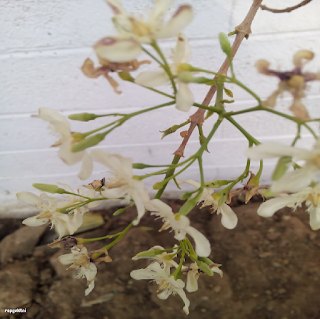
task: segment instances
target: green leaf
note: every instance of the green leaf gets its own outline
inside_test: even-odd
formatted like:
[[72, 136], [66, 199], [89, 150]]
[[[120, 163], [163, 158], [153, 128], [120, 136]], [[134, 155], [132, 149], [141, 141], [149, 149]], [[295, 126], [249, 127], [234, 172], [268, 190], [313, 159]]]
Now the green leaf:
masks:
[[233, 92], [230, 90], [224, 87], [224, 91], [226, 94], [227, 95], [232, 98], [233, 98]]

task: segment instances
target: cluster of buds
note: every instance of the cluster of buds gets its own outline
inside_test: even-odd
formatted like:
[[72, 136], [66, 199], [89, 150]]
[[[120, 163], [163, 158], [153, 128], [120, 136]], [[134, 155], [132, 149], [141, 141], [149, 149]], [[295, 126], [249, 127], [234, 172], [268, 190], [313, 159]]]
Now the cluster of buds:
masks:
[[269, 69], [270, 62], [263, 60], [257, 61], [255, 65], [258, 71], [263, 74], [271, 76], [277, 76], [280, 80], [277, 90], [271, 94], [271, 95], [267, 100], [263, 102], [264, 106], [269, 107], [274, 107], [276, 102], [277, 97], [285, 91], [289, 92], [293, 97], [293, 102], [290, 108], [294, 115], [296, 117], [302, 120], [306, 120], [310, 119], [308, 112], [304, 105], [302, 104], [301, 99], [305, 97], [306, 83], [311, 81], [320, 80], [320, 72], [314, 73], [306, 72], [302, 72], [302, 69], [305, 64], [313, 59], [314, 55], [311, 51], [305, 50], [301, 50], [296, 53], [293, 58], [293, 63], [295, 67], [292, 71], [288, 71], [282, 72]]

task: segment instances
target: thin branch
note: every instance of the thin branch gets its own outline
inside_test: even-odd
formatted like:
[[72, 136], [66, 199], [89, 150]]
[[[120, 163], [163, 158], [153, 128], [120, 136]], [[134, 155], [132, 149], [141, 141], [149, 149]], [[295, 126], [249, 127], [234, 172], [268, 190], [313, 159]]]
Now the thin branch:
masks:
[[283, 9], [273, 9], [268, 7], [264, 5], [262, 5], [259, 7], [263, 10], [266, 10], [275, 13], [281, 13], [290, 12], [299, 8], [311, 2], [313, 0], [305, 0], [300, 3], [294, 6]]
[[[231, 57], [233, 59], [237, 52], [243, 39], [251, 33], [251, 25], [254, 18], [261, 4], [262, 0], [254, 0], [254, 1], [250, 9], [245, 18], [241, 24], [235, 28], [237, 32], [235, 40], [232, 46]], [[183, 156], [186, 145], [188, 141], [196, 126], [204, 123], [204, 119], [205, 109], [199, 109], [188, 119], [192, 122], [191, 123], [187, 133], [178, 149], [174, 154], [179, 156]], [[214, 84], [209, 90], [207, 94], [202, 103], [203, 105], [208, 106], [217, 90], [216, 86]], [[219, 70], [218, 73], [226, 75], [230, 65], [228, 57], [226, 58]]]

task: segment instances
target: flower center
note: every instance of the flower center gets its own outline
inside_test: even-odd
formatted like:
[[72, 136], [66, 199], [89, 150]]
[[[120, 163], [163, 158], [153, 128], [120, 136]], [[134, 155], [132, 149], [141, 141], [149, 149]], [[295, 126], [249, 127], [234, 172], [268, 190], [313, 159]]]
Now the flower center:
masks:
[[151, 33], [151, 30], [149, 25], [143, 22], [137, 20], [132, 17], [129, 18], [129, 19], [131, 23], [133, 32], [136, 36], [141, 37], [148, 35]]
[[318, 168], [320, 169], [320, 154], [318, 154], [314, 156], [310, 161], [310, 162]]
[[309, 194], [308, 197], [308, 201], [310, 201], [314, 207], [318, 207], [320, 203], [320, 193], [311, 193], [313, 194]]

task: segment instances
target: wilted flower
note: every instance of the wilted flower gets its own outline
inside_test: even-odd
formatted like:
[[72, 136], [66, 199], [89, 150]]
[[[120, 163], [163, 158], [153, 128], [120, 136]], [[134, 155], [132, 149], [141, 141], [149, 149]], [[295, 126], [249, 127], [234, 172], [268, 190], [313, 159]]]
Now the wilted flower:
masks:
[[[179, 34], [175, 51], [173, 58], [173, 62], [170, 67], [171, 69], [171, 73], [175, 76], [181, 72], [185, 72], [180, 66], [188, 62], [190, 58], [190, 47], [187, 39], [184, 34]], [[145, 86], [152, 87], [162, 85], [170, 81], [168, 74], [163, 70], [157, 71], [148, 71], [140, 73], [136, 78], [135, 83]], [[180, 110], [185, 112], [189, 111], [194, 102], [194, 98], [192, 93], [188, 86], [188, 83], [185, 83], [177, 79], [178, 90], [176, 94], [176, 108]]]
[[[198, 204], [202, 203], [202, 206], [200, 208], [211, 206], [212, 210], [216, 212], [217, 214], [221, 214], [222, 218], [221, 217], [221, 222], [224, 227], [228, 229], [232, 229], [236, 227], [238, 220], [237, 216], [231, 208], [230, 206], [224, 203], [223, 204], [219, 206], [218, 201], [219, 200], [214, 199], [212, 195], [214, 192], [214, 190], [210, 188], [204, 188], [200, 198], [198, 201]], [[178, 184], [187, 183], [197, 188], [200, 188], [201, 186], [198, 182], [191, 180], [177, 180]], [[191, 196], [194, 197], [195, 195]]]
[[39, 113], [38, 117], [45, 121], [49, 122], [51, 124], [50, 128], [54, 131], [60, 134], [60, 138], [54, 145], [53, 143], [52, 147], [60, 146], [59, 155], [62, 160], [69, 165], [72, 165], [82, 160], [82, 165], [80, 173], [78, 175], [80, 179], [85, 179], [89, 178], [92, 172], [93, 166], [92, 160], [86, 151], [75, 152], [71, 152], [71, 147], [78, 141], [74, 134], [70, 130], [70, 125], [67, 119], [62, 115], [58, 111], [47, 108], [39, 108]]
[[286, 173], [276, 181], [274, 181], [270, 189], [272, 193], [289, 192], [296, 192], [308, 186], [315, 179], [320, 167], [320, 141], [318, 140], [314, 145], [313, 150], [308, 150], [300, 148], [278, 144], [273, 142], [260, 144], [258, 146], [247, 149], [245, 153], [247, 157], [253, 160], [258, 160], [277, 157], [290, 156], [298, 160], [304, 160], [305, 164], [299, 169]]
[[61, 202], [58, 202], [56, 198], [50, 197], [45, 194], [41, 194], [40, 197], [30, 192], [21, 192], [16, 194], [18, 199], [22, 201], [33, 205], [37, 207], [41, 211], [38, 215], [31, 217], [25, 219], [22, 223], [28, 226], [34, 227], [46, 224], [47, 222], [51, 222], [51, 228], [56, 227], [60, 240], [65, 234], [67, 229], [71, 235], [75, 229], [74, 225], [69, 215], [58, 212], [59, 205], [61, 205]]
[[[187, 279], [186, 290], [191, 293], [192, 292], [194, 292], [198, 290], [198, 279], [201, 273], [203, 273], [200, 269], [196, 263], [192, 263], [189, 267], [189, 268], [183, 271], [186, 272], [187, 270]], [[210, 267], [212, 272], [215, 272], [218, 273], [222, 278], [223, 274], [223, 273], [221, 269], [219, 269], [220, 264], [214, 264], [209, 266]]]
[[164, 223], [160, 231], [165, 230], [171, 228], [175, 233], [175, 237], [178, 241], [185, 239], [186, 234], [190, 235], [194, 239], [195, 245], [195, 251], [199, 256], [206, 257], [210, 255], [211, 249], [210, 244], [207, 238], [201, 233], [196, 229], [190, 225], [190, 221], [188, 217], [178, 214], [173, 214], [171, 207], [161, 201], [157, 199], [154, 199], [147, 203], [146, 204], [146, 208], [153, 213], [151, 214], [162, 218]]
[[100, 58], [99, 59], [100, 67], [94, 67], [94, 63], [91, 59], [87, 58], [81, 68], [82, 72], [89, 78], [97, 78], [100, 76], [104, 76], [117, 94], [123, 93], [117, 89], [119, 85], [109, 74], [109, 72], [119, 72], [117, 71], [125, 72], [129, 72], [137, 70], [142, 64], [149, 64], [152, 62], [148, 60], [138, 61], [136, 59], [129, 62], [123, 62], [121, 63], [113, 62]]
[[313, 230], [317, 230], [320, 229], [320, 184], [318, 184], [314, 187], [307, 187], [296, 193], [283, 195], [279, 197], [271, 199], [261, 204], [257, 212], [260, 216], [267, 217], [271, 217], [275, 212], [284, 207], [290, 207], [294, 209], [301, 206], [304, 201], [308, 211], [310, 215], [310, 225]]
[[269, 69], [269, 62], [262, 60], [257, 61], [255, 65], [260, 73], [267, 75], [279, 77], [280, 81], [278, 87], [278, 88], [263, 104], [267, 107], [274, 107], [276, 102], [276, 98], [285, 91], [287, 91], [292, 94], [293, 98], [293, 102], [290, 109], [296, 117], [302, 120], [309, 120], [309, 115], [305, 107], [300, 100], [305, 96], [306, 83], [310, 81], [320, 80], [320, 72], [316, 73], [310, 73], [308, 72], [302, 73], [302, 67], [308, 62], [313, 59], [314, 55], [312, 52], [306, 50], [302, 50], [297, 52], [294, 56], [293, 61], [295, 68], [291, 71], [282, 72], [276, 71]]
[[123, 157], [117, 154], [112, 154], [102, 150], [96, 149], [91, 151], [91, 156], [93, 160], [102, 164], [109, 168], [112, 171], [113, 177], [105, 181], [104, 190], [100, 191], [103, 196], [112, 199], [117, 199], [125, 196], [125, 201], [129, 201], [132, 199], [135, 203], [137, 209], [138, 215], [136, 220], [132, 224], [137, 225], [145, 212], [145, 204], [150, 200], [147, 189], [144, 186], [142, 182], [133, 178], [132, 159]]
[[159, 299], [166, 300], [172, 293], [173, 295], [177, 294], [181, 297], [184, 302], [185, 306], [183, 307], [183, 311], [187, 314], [189, 314], [189, 308], [190, 302], [187, 297], [183, 289], [185, 287], [185, 283], [180, 279], [175, 280], [173, 276], [170, 276], [170, 270], [162, 268], [158, 262], [154, 262], [144, 269], [135, 270], [130, 273], [130, 275], [133, 279], [140, 280], [145, 279], [154, 280], [159, 286], [157, 292], [159, 292], [157, 295]]
[[[93, 290], [94, 286], [94, 279], [97, 273], [97, 268], [95, 264], [93, 259], [91, 258], [93, 254], [98, 251], [94, 251], [89, 254], [86, 247], [82, 245], [78, 245], [71, 248], [71, 253], [59, 256], [58, 259], [59, 262], [64, 265], [73, 264], [67, 269], [77, 269], [78, 273], [77, 278], [82, 278], [87, 277], [87, 283], [88, 287], [85, 291], [86, 296]], [[112, 261], [108, 254], [106, 250], [104, 250], [105, 258], [104, 256], [103, 261], [108, 262]]]
[[191, 7], [187, 5], [180, 6], [168, 23], [163, 23], [164, 16], [169, 9], [173, 1], [171, 0], [156, 0], [154, 8], [146, 21], [133, 16], [127, 13], [121, 4], [119, 0], [105, 0], [111, 8], [114, 14], [113, 22], [120, 35], [116, 36], [103, 38], [94, 45], [94, 49], [98, 57], [114, 62], [127, 62], [133, 60], [142, 52], [141, 43], [152, 43], [155, 39], [170, 38], [179, 34], [189, 23], [193, 17], [193, 13]]

